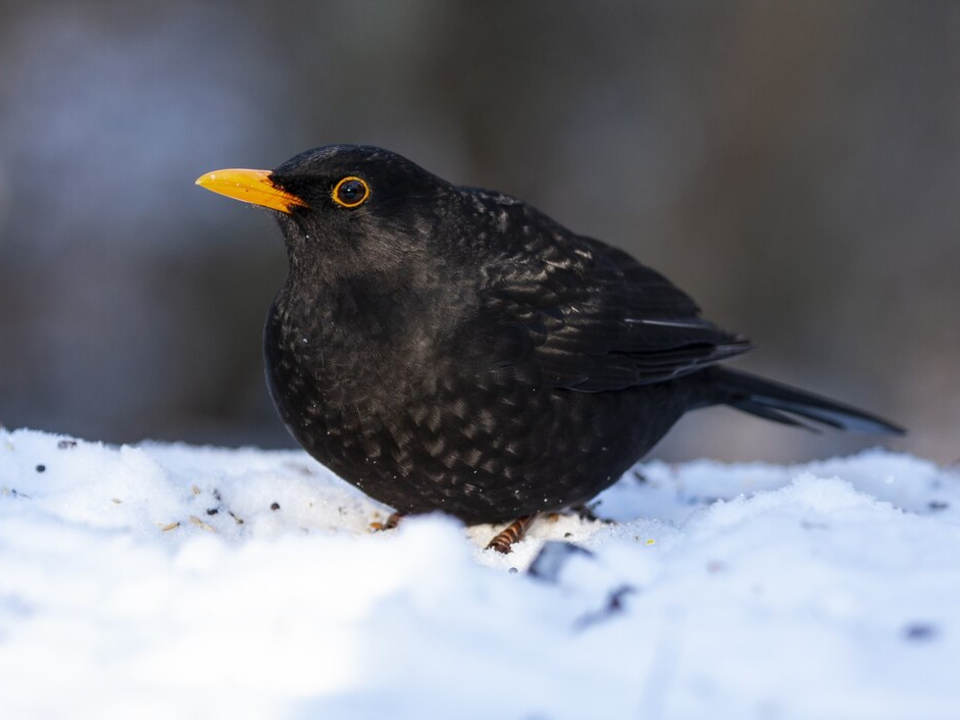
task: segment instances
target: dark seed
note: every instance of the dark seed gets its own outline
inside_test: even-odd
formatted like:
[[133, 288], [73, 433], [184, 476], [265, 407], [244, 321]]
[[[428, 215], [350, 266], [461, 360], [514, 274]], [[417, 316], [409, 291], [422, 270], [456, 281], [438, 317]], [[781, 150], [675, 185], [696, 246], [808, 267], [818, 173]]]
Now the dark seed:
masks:
[[531, 576], [550, 583], [556, 583], [564, 567], [570, 559], [577, 556], [592, 558], [594, 554], [581, 547], [570, 543], [559, 541], [547, 541], [529, 567], [528, 572]]
[[46, 470], [46, 466], [42, 464], [38, 464], [37, 466], [36, 464], [36, 472], [41, 473], [45, 472]]
[[271, 504], [270, 508], [272, 511], [276, 511], [280, 509], [280, 507], [279, 503], [275, 502]]
[[206, 510], [206, 512], [208, 516], [212, 516], [218, 514], [219, 511], [218, 508], [211, 508]]
[[912, 641], [928, 641], [934, 639], [939, 633], [938, 627], [930, 623], [919, 622], [907, 624], [904, 629], [904, 635], [907, 640]]
[[628, 595], [637, 592], [636, 588], [628, 585], [623, 585], [609, 592], [606, 604], [603, 608], [580, 617], [576, 624], [579, 629], [583, 629], [600, 622], [607, 620], [623, 611], [624, 607], [623, 599]]

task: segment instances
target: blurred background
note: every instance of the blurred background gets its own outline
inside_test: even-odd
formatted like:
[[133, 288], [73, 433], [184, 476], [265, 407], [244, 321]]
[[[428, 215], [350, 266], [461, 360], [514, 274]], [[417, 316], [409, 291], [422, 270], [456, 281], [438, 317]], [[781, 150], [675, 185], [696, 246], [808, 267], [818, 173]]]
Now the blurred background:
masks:
[[[146, 438], [235, 445], [292, 446], [265, 393], [260, 352], [262, 321], [286, 270], [281, 238], [270, 217], [194, 187], [196, 176], [221, 167], [272, 167], [303, 149], [336, 142], [374, 143], [397, 151], [452, 181], [495, 188], [520, 196], [571, 228], [625, 248], [687, 289], [718, 324], [750, 336], [760, 347], [737, 365], [862, 406], [908, 426], [910, 436], [884, 444], [946, 463], [960, 459], [960, 14], [960, 3], [835, 0], [603, 3], [421, 1], [138, 3], [91, 0], [37, 3], [0, 0], [0, 422], [118, 443]], [[718, 408], [687, 416], [654, 454], [660, 458], [794, 461], [856, 451], [876, 438], [800, 432]]]

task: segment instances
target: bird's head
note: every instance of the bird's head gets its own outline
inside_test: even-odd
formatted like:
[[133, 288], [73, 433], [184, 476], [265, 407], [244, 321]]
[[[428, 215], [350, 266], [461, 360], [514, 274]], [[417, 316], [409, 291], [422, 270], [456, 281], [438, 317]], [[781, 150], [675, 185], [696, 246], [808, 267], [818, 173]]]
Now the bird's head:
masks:
[[227, 169], [206, 173], [196, 183], [209, 190], [271, 210], [277, 218], [286, 240], [291, 265], [322, 269], [338, 275], [351, 275], [401, 267], [414, 258], [430, 252], [429, 243], [452, 188], [448, 183], [395, 153], [369, 146], [335, 145], [309, 150], [294, 157], [272, 170]]

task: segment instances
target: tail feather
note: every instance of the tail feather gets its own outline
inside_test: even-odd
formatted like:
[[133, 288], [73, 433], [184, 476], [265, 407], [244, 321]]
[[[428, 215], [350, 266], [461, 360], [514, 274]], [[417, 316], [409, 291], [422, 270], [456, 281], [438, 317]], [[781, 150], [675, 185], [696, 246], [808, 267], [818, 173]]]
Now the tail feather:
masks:
[[874, 434], [905, 434], [903, 429], [879, 417], [821, 396], [745, 373], [725, 368], [711, 368], [711, 384], [716, 394], [714, 401], [729, 405], [762, 418], [788, 425], [810, 427], [806, 420], [839, 429]]

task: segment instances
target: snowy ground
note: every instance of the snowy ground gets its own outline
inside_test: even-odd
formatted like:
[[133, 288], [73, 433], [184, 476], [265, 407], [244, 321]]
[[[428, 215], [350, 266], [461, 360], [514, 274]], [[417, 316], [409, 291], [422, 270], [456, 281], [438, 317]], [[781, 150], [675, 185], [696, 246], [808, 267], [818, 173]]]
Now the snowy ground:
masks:
[[[369, 526], [387, 513], [299, 452], [266, 452], [149, 444], [117, 448], [29, 431], [0, 432], [0, 718], [126, 718], [370, 718], [429, 719], [783, 718], [960, 719], [960, 472], [880, 451], [806, 466], [724, 465], [702, 461], [676, 466], [647, 462], [602, 496], [595, 513], [613, 523], [562, 517], [537, 521], [530, 538], [507, 558], [480, 549], [494, 528], [465, 529], [442, 516], [408, 520], [398, 530], [374, 533]], [[570, 552], [570, 542], [590, 552]]]

